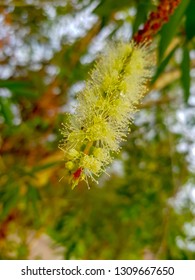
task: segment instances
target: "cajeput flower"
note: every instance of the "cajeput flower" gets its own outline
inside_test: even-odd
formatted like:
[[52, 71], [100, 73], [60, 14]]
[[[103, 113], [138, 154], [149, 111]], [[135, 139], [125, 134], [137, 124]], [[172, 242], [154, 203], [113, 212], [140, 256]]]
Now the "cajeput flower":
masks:
[[112, 162], [113, 153], [120, 151], [120, 143], [126, 140], [127, 134], [129, 130], [129, 123], [132, 119], [132, 115], [136, 110], [137, 105], [146, 92], [147, 88], [146, 83], [151, 76], [152, 57], [149, 48], [143, 45], [139, 46], [132, 42], [130, 43], [119, 43], [108, 45], [104, 52], [100, 56], [93, 70], [91, 71], [90, 76], [83, 91], [78, 94], [78, 105], [74, 115], [69, 115], [67, 121], [63, 126], [61, 132], [64, 137], [63, 141], [60, 147], [63, 151], [65, 156], [65, 167], [69, 174], [70, 178], [70, 182], [73, 188], [82, 180], [87, 181], [88, 177], [97, 182], [97, 178], [105, 171], [106, 166]]

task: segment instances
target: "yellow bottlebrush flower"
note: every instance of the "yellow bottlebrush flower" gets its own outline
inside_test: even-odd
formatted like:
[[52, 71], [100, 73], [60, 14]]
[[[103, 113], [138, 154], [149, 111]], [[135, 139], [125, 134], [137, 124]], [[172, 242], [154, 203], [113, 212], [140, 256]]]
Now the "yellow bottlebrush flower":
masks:
[[78, 105], [74, 115], [69, 115], [68, 121], [64, 124], [61, 132], [64, 137], [63, 143], [59, 146], [64, 152], [66, 161], [65, 166], [70, 176], [70, 180], [73, 189], [81, 180], [87, 181], [87, 176], [95, 181], [98, 176], [105, 171], [105, 167], [112, 161], [112, 156], [113, 152], [118, 152], [120, 148], [120, 143], [126, 139], [129, 123], [132, 119], [132, 115], [136, 110], [136, 106], [147, 90], [146, 83], [151, 76], [151, 67], [152, 63], [150, 50], [143, 45], [139, 46], [132, 43], [121, 43], [109, 45], [100, 57], [91, 73], [84, 89], [78, 96]]

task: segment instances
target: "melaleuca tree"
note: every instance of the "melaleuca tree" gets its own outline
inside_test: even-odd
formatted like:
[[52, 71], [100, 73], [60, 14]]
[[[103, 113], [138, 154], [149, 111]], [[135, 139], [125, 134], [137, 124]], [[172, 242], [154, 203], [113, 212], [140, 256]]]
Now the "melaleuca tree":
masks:
[[[1, 259], [56, 258], [54, 247], [60, 245], [60, 252], [57, 257], [68, 259], [139, 259], [146, 258], [169, 259], [194, 259], [193, 237], [189, 230], [193, 223], [194, 204], [192, 195], [194, 181], [192, 154], [194, 118], [193, 107], [193, 91], [190, 91], [190, 70], [192, 86], [193, 82], [194, 15], [194, 1], [125, 1], [63, 1], [54, 1], [36, 1], [37, 6], [28, 5], [25, 1], [14, 1], [9, 5], [1, 6], [0, 61], [1, 59], [0, 130], [0, 253]], [[134, 73], [130, 81], [130, 69], [135, 61], [129, 58], [127, 63], [120, 57], [131, 52], [140, 53], [140, 66], [137, 59], [137, 68], [144, 69], [144, 76]], [[63, 135], [66, 140], [61, 146], [65, 154], [65, 163], [63, 159], [63, 153], [57, 147], [62, 137], [59, 132], [62, 121], [64, 125]], [[113, 66], [119, 60], [124, 65], [117, 65], [116, 71], [106, 71], [108, 64]], [[99, 185], [89, 178], [90, 191], [85, 187], [88, 176], [93, 176]], [[70, 110], [70, 103], [77, 103], [75, 114]], [[151, 72], [151, 60], [153, 70], [151, 81], [147, 82]], [[99, 130], [102, 137], [98, 146], [97, 141]], [[68, 109], [71, 113], [66, 121], [65, 113]], [[111, 76], [116, 84], [109, 87]], [[103, 91], [110, 92], [111, 100]], [[70, 186], [74, 186], [79, 183], [73, 192]], [[150, 61], [144, 61], [147, 55]], [[122, 77], [117, 79], [117, 72]], [[111, 126], [106, 121], [109, 117]], [[48, 247], [42, 248], [46, 242]]]

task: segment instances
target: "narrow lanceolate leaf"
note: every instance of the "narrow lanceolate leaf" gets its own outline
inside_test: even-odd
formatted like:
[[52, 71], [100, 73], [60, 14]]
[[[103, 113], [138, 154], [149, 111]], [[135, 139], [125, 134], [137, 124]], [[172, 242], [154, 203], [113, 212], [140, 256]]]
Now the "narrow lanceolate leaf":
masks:
[[129, 123], [132, 119], [132, 115], [136, 110], [136, 106], [147, 90], [146, 83], [151, 75], [150, 67], [152, 64], [150, 51], [145, 46], [137, 46], [133, 43], [119, 43], [108, 46], [105, 51], [100, 57], [90, 75], [90, 79], [86, 83], [85, 89], [78, 95], [78, 105], [74, 115], [69, 115], [69, 120], [64, 124], [61, 132], [64, 136], [64, 140], [60, 147], [64, 152], [65, 156], [65, 166], [70, 178], [70, 182], [73, 188], [82, 180], [87, 181], [87, 176], [95, 181], [100, 174], [105, 171], [105, 167], [112, 161], [112, 156], [114, 152], [118, 152], [120, 148], [120, 143], [126, 139]]
[[166, 57], [161, 63], [157, 69], [157, 70], [153, 78], [152, 79], [151, 84], [154, 84], [159, 77], [163, 72], [168, 64], [173, 55], [178, 47], [178, 44]]
[[0, 88], [5, 88], [9, 89], [12, 93], [13, 97], [17, 99], [22, 97], [29, 98], [37, 98], [39, 95], [37, 91], [34, 87], [32, 83], [31, 82], [15, 80], [0, 80]]
[[194, 14], [195, 8], [195, 1], [193, 0], [191, 0], [186, 12], [186, 36], [188, 40], [191, 40], [195, 35], [195, 18]]
[[190, 94], [190, 60], [189, 51], [187, 47], [184, 47], [183, 50], [183, 57], [181, 65], [181, 69], [182, 73], [181, 77], [181, 81], [183, 88], [184, 96], [184, 100], [187, 104]]
[[147, 18], [147, 13], [148, 15], [149, 8], [151, 8], [151, 3], [147, 3], [146, 1], [142, 2], [139, 2], [137, 6], [137, 11], [134, 22], [133, 27], [133, 34], [135, 34], [138, 30], [139, 26], [145, 22]]
[[182, 18], [189, 4], [190, 0], [182, 0], [180, 4], [176, 9], [174, 13], [170, 18], [169, 22], [163, 26], [161, 33], [161, 40], [159, 46], [159, 61], [163, 59], [164, 54], [171, 41], [175, 35], [178, 30], [178, 27], [182, 21]]
[[9, 99], [8, 98], [0, 97], [0, 112], [4, 118], [4, 120], [6, 124], [11, 126], [13, 123], [13, 115], [11, 107], [11, 103]]

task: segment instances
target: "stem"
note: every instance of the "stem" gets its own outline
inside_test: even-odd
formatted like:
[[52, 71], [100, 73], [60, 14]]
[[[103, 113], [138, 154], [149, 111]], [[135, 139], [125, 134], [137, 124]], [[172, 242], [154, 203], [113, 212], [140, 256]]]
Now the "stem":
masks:
[[83, 152], [83, 153], [87, 155], [88, 154], [91, 147], [92, 147], [94, 143], [95, 142], [92, 141], [88, 142]]

